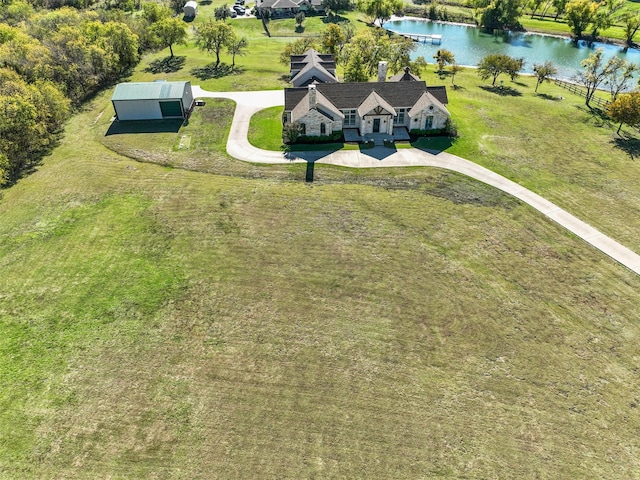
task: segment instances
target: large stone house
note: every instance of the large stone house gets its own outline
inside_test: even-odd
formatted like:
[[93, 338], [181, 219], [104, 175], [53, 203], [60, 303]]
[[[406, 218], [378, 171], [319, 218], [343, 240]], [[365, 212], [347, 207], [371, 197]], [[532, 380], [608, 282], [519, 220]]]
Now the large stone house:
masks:
[[322, 4], [322, 0], [256, 0], [256, 7], [260, 13], [265, 10], [269, 10], [271, 17], [283, 17], [292, 16], [301, 11], [306, 12], [310, 12], [323, 10]]
[[338, 81], [335, 72], [336, 68], [336, 64], [334, 56], [330, 54], [321, 54], [313, 49], [310, 49], [301, 55], [290, 55], [290, 74], [291, 82], [294, 87], [306, 86], [311, 83], [334, 83]]
[[[417, 80], [407, 69], [404, 75], [397, 77], [400, 81], [393, 81], [310, 84], [306, 87], [285, 89], [285, 104], [283, 118], [283, 124], [297, 122], [301, 125], [303, 134], [307, 136], [321, 136], [342, 131], [347, 141], [357, 141], [372, 135], [383, 134], [398, 140], [409, 139], [409, 132], [413, 130], [432, 130], [445, 128], [450, 115], [446, 107], [448, 102], [446, 88], [442, 86], [428, 87], [424, 81]], [[383, 80], [385, 75], [380, 75], [378, 80]]]

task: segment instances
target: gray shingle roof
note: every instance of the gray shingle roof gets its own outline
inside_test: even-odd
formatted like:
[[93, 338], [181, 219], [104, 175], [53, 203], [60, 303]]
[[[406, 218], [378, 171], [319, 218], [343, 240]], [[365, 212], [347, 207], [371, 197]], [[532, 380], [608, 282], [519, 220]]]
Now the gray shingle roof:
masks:
[[[350, 109], [357, 109], [370, 94], [374, 91], [395, 108], [412, 107], [426, 90], [445, 106], [448, 102], [446, 87], [442, 86], [427, 87], [425, 81], [411, 81], [409, 82], [363, 82], [318, 84], [316, 87], [318, 92], [322, 93], [335, 107], [341, 110]], [[285, 111], [291, 111], [307, 93], [307, 88], [285, 88]]]

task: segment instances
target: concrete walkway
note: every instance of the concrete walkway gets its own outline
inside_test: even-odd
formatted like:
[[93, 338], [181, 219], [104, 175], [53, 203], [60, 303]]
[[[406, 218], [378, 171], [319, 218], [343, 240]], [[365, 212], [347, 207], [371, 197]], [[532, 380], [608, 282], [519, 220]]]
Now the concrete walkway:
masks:
[[640, 256], [549, 201], [516, 183], [509, 180], [481, 166], [457, 156], [444, 152], [433, 154], [417, 149], [405, 149], [395, 150], [383, 147], [362, 151], [341, 150], [336, 152], [295, 152], [287, 153], [261, 150], [249, 144], [247, 137], [250, 119], [253, 114], [263, 109], [284, 104], [284, 94], [283, 90], [273, 91], [243, 92], [206, 92], [196, 85], [193, 89], [194, 98], [225, 98], [234, 100], [237, 104], [227, 144], [227, 152], [236, 159], [257, 163], [269, 163], [314, 162], [359, 168], [415, 166], [428, 166], [442, 168], [463, 174], [501, 190], [523, 201], [601, 251], [638, 274], [640, 274]]

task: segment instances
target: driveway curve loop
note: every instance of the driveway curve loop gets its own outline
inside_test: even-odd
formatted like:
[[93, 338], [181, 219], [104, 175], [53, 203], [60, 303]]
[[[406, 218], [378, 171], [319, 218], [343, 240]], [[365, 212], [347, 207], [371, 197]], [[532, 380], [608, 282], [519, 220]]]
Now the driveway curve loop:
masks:
[[526, 203], [588, 243], [636, 273], [640, 275], [640, 256], [611, 238], [539, 195], [508, 179], [466, 159], [444, 152], [434, 154], [416, 149], [404, 149], [393, 151], [387, 148], [379, 147], [364, 151], [352, 150], [342, 150], [334, 152], [296, 152], [288, 153], [258, 149], [250, 144], [247, 138], [251, 116], [262, 109], [284, 105], [284, 90], [237, 92], [208, 92], [194, 85], [193, 92], [195, 98], [225, 98], [235, 101], [236, 107], [227, 143], [227, 152], [236, 159], [255, 163], [270, 163], [313, 162], [358, 168], [417, 166], [426, 166], [442, 168], [466, 175], [511, 195]]

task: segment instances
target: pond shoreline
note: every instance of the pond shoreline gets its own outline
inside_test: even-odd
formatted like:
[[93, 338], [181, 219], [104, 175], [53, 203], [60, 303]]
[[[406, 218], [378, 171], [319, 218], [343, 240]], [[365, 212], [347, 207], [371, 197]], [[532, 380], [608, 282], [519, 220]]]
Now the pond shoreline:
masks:
[[[411, 20], [422, 21], [431, 23], [475, 28], [482, 29], [476, 24], [457, 22], [450, 22], [439, 20], [432, 20], [427, 18], [404, 15], [403, 16], [393, 15], [387, 22], [407, 20]], [[544, 36], [553, 38], [568, 39], [577, 42], [585, 42], [589, 43], [589, 40], [581, 39], [577, 40], [571, 35], [559, 33], [551, 33], [543, 31], [533, 30], [499, 30], [502, 32], [529, 34]], [[618, 39], [607, 37], [601, 37], [594, 42], [618, 46], [624, 49], [638, 49], [638, 45], [634, 42], [634, 46], [628, 47], [626, 43]], [[382, 27], [384, 29], [384, 23]]]
[[[627, 48], [615, 43], [596, 42], [590, 43], [585, 40], [574, 41], [570, 36], [528, 31], [490, 30], [483, 29], [472, 24], [437, 21], [413, 16], [394, 16], [382, 25], [385, 30], [410, 37], [414, 35], [426, 35], [425, 40], [418, 41], [411, 57], [424, 56], [427, 60], [435, 55], [438, 49], [447, 49], [456, 56], [456, 63], [462, 66], [476, 66], [488, 54], [506, 54], [515, 58], [523, 58], [525, 63], [522, 73], [533, 74], [533, 66], [550, 60], [558, 69], [557, 77], [564, 80], [571, 80], [582, 69], [581, 62], [598, 49], [603, 49], [605, 60], [617, 55], [640, 66], [640, 51], [636, 48]], [[440, 40], [433, 42], [429, 40], [431, 34]]]

